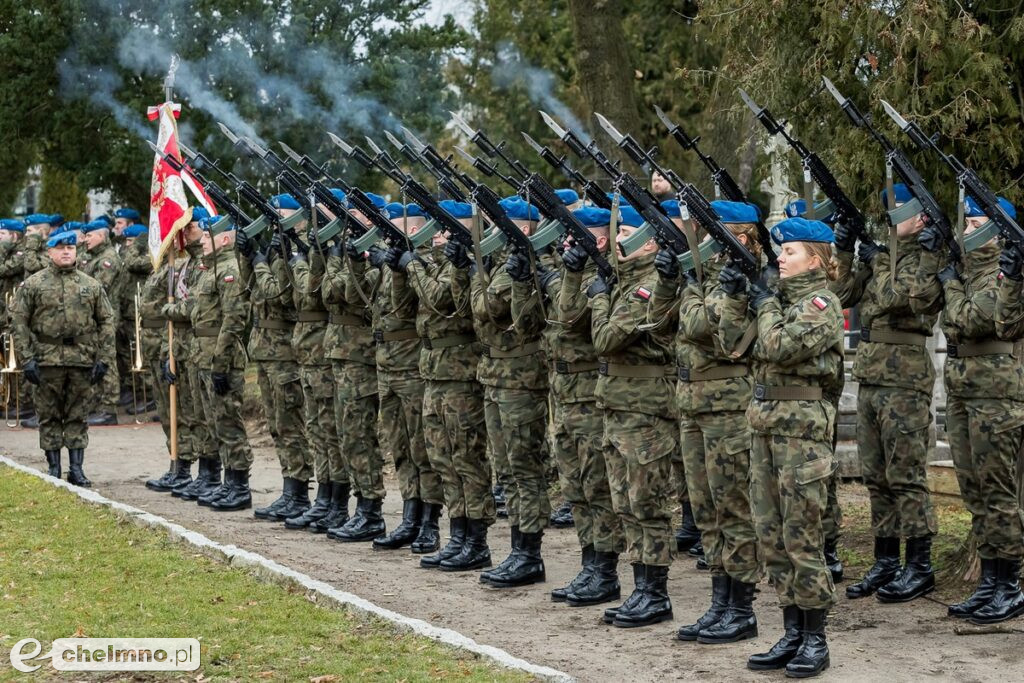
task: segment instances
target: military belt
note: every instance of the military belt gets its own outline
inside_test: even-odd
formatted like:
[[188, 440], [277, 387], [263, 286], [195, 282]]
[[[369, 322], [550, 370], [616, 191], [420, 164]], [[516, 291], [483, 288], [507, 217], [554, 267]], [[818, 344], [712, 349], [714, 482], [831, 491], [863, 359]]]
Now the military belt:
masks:
[[164, 318], [142, 318], [140, 323], [142, 328], [147, 329], [153, 329], [160, 328], [166, 325], [168, 319]]
[[669, 377], [675, 374], [675, 366], [649, 365], [632, 365], [616, 363], [600, 362], [598, 369], [600, 375], [612, 377], [635, 378], [648, 378], [652, 379], [656, 378]]
[[217, 337], [220, 333], [220, 327], [193, 327], [193, 333], [198, 337]]
[[373, 337], [376, 343], [381, 343], [386, 342], [410, 340], [420, 338], [414, 327], [406, 329], [391, 331], [373, 330]]
[[591, 362], [570, 362], [563, 360], [555, 360], [552, 364], [552, 368], [558, 374], [576, 374], [598, 370], [601, 364], [595, 361]]
[[75, 336], [55, 337], [47, 335], [37, 334], [36, 337], [39, 342], [55, 345], [70, 346], [76, 345], [81, 341], [81, 337]]
[[435, 339], [427, 338], [421, 338], [422, 346], [429, 350], [443, 349], [472, 343], [476, 340], [475, 335], [469, 334], [455, 335]]
[[772, 386], [756, 384], [754, 390], [754, 398], [759, 401], [780, 400], [795, 400], [810, 401], [821, 400], [823, 396], [821, 387], [781, 386]]
[[357, 326], [361, 327], [368, 326], [368, 323], [361, 317], [356, 315], [335, 313], [330, 313], [328, 318], [329, 324], [348, 326]]
[[953, 358], [961, 358], [1002, 354], [1013, 354], [1016, 349], [1015, 343], [1003, 341], [988, 341], [966, 344], [947, 344], [947, 356]]
[[744, 377], [749, 374], [749, 369], [746, 365], [740, 364], [734, 364], [730, 365], [722, 365], [699, 371], [686, 367], [678, 366], [678, 378], [684, 382], [692, 382], [716, 380]]
[[255, 326], [260, 329], [277, 330], [285, 331], [292, 330], [294, 326], [294, 322], [283, 319], [260, 318], [255, 321]]
[[488, 354], [490, 358], [499, 359], [511, 359], [524, 357], [532, 355], [540, 351], [540, 342], [538, 341], [514, 349], [504, 350], [493, 347], [488, 347]]
[[925, 347], [928, 336], [923, 334], [884, 329], [873, 329], [863, 328], [860, 332], [860, 336], [861, 340], [866, 342], [916, 346]]
[[328, 313], [324, 311], [303, 311], [296, 314], [296, 318], [297, 322], [326, 322], [329, 318]]

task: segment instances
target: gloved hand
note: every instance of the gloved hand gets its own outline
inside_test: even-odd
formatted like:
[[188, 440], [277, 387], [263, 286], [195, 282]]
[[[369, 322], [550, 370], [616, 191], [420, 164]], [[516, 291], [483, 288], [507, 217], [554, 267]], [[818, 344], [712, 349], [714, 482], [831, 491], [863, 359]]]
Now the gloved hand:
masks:
[[745, 292], [747, 285], [747, 279], [741, 270], [730, 264], [721, 271], [719, 277], [720, 288], [729, 296], [737, 296]]
[[561, 255], [567, 271], [577, 273], [582, 272], [585, 268], [588, 258], [588, 253], [581, 247], [575, 244]]
[[1024, 255], [1016, 244], [1012, 242], [1007, 242], [1003, 248], [999, 260], [999, 268], [1004, 277], [1017, 281], [1024, 279], [1024, 273], [1022, 273], [1022, 267], [1024, 267]]
[[422, 259], [413, 251], [406, 250], [402, 252], [397, 264], [398, 271], [407, 272], [409, 265], [414, 261], [422, 262]]
[[328, 251], [329, 257], [336, 257], [340, 258], [343, 250], [343, 247], [341, 243], [337, 241], [333, 241]]
[[943, 239], [941, 233], [937, 227], [933, 225], [929, 225], [922, 230], [917, 241], [924, 250], [930, 252], [935, 252], [939, 251], [943, 243]]
[[251, 258], [254, 250], [251, 238], [246, 234], [244, 230], [238, 230], [235, 241], [235, 246], [238, 252], [243, 256], [247, 258]]
[[398, 270], [398, 262], [405, 250], [401, 247], [392, 246], [385, 250], [384, 257], [384, 263], [389, 266], [393, 270]]
[[41, 382], [41, 378], [40, 369], [36, 360], [32, 359], [24, 363], [22, 367], [22, 371], [24, 376], [27, 381], [36, 386], [38, 386]]
[[528, 256], [513, 251], [505, 262], [505, 270], [513, 281], [525, 283], [529, 281], [531, 277], [531, 270]]
[[269, 264], [273, 264], [277, 259], [283, 257], [282, 250], [282, 242], [280, 233], [274, 233], [266, 249], [262, 252], [264, 256], [266, 256]]
[[351, 239], [345, 240], [344, 248], [345, 252], [349, 255], [350, 259], [357, 262], [361, 262], [365, 260], [365, 254], [357, 249], [354, 243]]
[[386, 262], [387, 251], [376, 246], [371, 246], [368, 251], [368, 262], [374, 267], [379, 268], [383, 266]]
[[211, 376], [214, 391], [217, 396], [224, 396], [230, 392], [230, 383], [228, 373], [213, 372]]
[[674, 253], [668, 249], [660, 249], [656, 255], [654, 263], [655, 268], [663, 279], [673, 281], [679, 278], [680, 270], [679, 263]]
[[176, 374], [171, 371], [169, 359], [164, 359], [161, 363], [161, 378], [164, 383], [169, 384], [174, 384], [176, 381]]
[[102, 361], [96, 361], [92, 367], [90, 374], [90, 385], [98, 385], [103, 379], [107, 373], [109, 367]]
[[464, 245], [455, 241], [449, 241], [444, 248], [444, 255], [455, 268], [462, 270], [469, 268], [472, 262]]
[[611, 286], [599, 275], [589, 287], [586, 291], [586, 296], [591, 299], [598, 295], [611, 293]]
[[757, 312], [762, 304], [774, 297], [773, 291], [764, 286], [762, 282], [758, 281], [750, 284], [749, 291], [749, 300], [748, 304], [754, 312]]
[[324, 245], [319, 242], [318, 234], [318, 230], [316, 230], [311, 227], [307, 233], [307, 243], [316, 249], [318, 244], [322, 252]]
[[682, 285], [684, 289], [689, 286], [693, 285], [696, 286], [699, 284], [697, 280], [696, 273], [695, 269], [689, 269], [683, 273], [683, 281]]
[[261, 251], [255, 251], [251, 257], [251, 263], [253, 267], [254, 267], [262, 263], [268, 263], [268, 254]]
[[937, 278], [942, 285], [946, 284], [947, 282], [955, 280], [960, 282], [960, 276], [956, 269], [955, 264], [951, 263], [937, 273]]
[[834, 231], [835, 243], [837, 251], [853, 253], [856, 239], [846, 224], [840, 224], [835, 227]]
[[559, 278], [559, 274], [557, 270], [548, 269], [542, 267], [538, 263], [538, 279], [541, 289], [546, 292], [549, 285], [555, 280]]
[[883, 245], [867, 242], [861, 242], [858, 248], [857, 256], [860, 261], [868, 266], [872, 265], [875, 258], [881, 253], [888, 252], [888, 248]]

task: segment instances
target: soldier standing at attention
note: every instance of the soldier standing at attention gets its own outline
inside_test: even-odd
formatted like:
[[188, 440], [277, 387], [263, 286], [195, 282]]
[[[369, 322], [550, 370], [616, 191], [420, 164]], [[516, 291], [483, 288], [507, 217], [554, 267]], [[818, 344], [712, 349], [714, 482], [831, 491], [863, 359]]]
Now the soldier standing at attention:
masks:
[[827, 288], [837, 269], [832, 254], [833, 233], [823, 222], [791, 217], [772, 228], [772, 239], [782, 247], [778, 260], [780, 277], [777, 294], [758, 283], [749, 284], [741, 271], [730, 264], [718, 276], [726, 295], [719, 330], [722, 348], [736, 348], [752, 319], [756, 320], [757, 337], [749, 350], [756, 385], [747, 415], [753, 433], [750, 492], [755, 526], [769, 574], [783, 609], [785, 635], [766, 653], [756, 654], [747, 659], [750, 670], [785, 669], [788, 676], [814, 677], [830, 665], [824, 629], [826, 612], [835, 602], [834, 582], [825, 562], [822, 517], [826, 502], [827, 480], [833, 470], [833, 432], [837, 409], [823, 393], [843, 363], [843, 315], [837, 296]]
[[[130, 354], [131, 342], [134, 338], [134, 300], [137, 292], [153, 271], [153, 265], [148, 243], [148, 231], [143, 223], [133, 223], [125, 228], [122, 233], [123, 243], [119, 252], [124, 268], [123, 282], [120, 288], [120, 324], [118, 330], [118, 373], [120, 377], [121, 406], [132, 402], [130, 397], [132, 383], [130, 373], [133, 361]], [[152, 410], [153, 405], [131, 405], [128, 410], [131, 415]], [[136, 383], [150, 381], [148, 366], [145, 372], [137, 373]], [[153, 396], [148, 403], [153, 404]]]
[[[103, 287], [115, 315], [115, 328], [120, 319], [120, 302], [123, 273], [123, 263], [110, 238], [110, 229], [105, 221], [98, 220], [82, 224], [80, 229], [83, 233], [86, 250], [81, 254], [79, 268], [99, 282]], [[116, 410], [120, 395], [120, 385], [116, 366], [112, 366], [97, 391], [94, 403], [99, 409], [88, 417], [89, 426], [112, 425], [117, 424]]]
[[83, 471], [84, 452], [88, 444], [88, 426], [86, 420], [92, 393], [114, 363], [114, 317], [102, 286], [95, 280], [76, 268], [76, 236], [66, 233], [52, 236], [46, 243], [50, 266], [27, 279], [19, 290], [12, 316], [16, 347], [22, 355], [22, 367], [25, 379], [35, 386], [35, 402], [40, 421], [39, 438], [48, 464], [50, 476], [61, 477], [61, 448], [68, 448], [69, 465], [68, 483], [86, 487], [92, 486]]

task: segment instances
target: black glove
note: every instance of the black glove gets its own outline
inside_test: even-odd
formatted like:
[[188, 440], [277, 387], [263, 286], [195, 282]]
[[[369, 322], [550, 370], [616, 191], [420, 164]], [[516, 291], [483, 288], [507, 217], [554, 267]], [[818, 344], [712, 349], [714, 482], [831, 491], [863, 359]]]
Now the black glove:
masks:
[[350, 259], [357, 262], [361, 262], [365, 260], [365, 256], [364, 252], [359, 251], [352, 240], [350, 239], [345, 241], [344, 248]]
[[603, 294], [608, 294], [611, 289], [610, 285], [599, 275], [589, 287], [586, 291], [587, 298], [593, 298], [598, 295]]
[[24, 363], [22, 367], [22, 371], [24, 376], [27, 381], [36, 386], [38, 386], [41, 382], [41, 378], [40, 369], [36, 360], [32, 359]]
[[[689, 269], [683, 273], [683, 281], [682, 285], [684, 289], [687, 287], [692, 285], [696, 286], [699, 284], [697, 280], [696, 273], [695, 269]], [[679, 260], [675, 259], [678, 263]]]
[[275, 233], [272, 237], [266, 249], [262, 252], [264, 256], [266, 256], [269, 263], [272, 264], [279, 258], [283, 258], [282, 249], [282, 242], [280, 233]]
[[526, 282], [530, 280], [531, 272], [529, 258], [525, 255], [518, 252], [513, 252], [508, 258], [505, 264], [505, 269], [511, 279], [517, 282]]
[[253, 267], [257, 266], [259, 264], [268, 262], [268, 254], [261, 251], [255, 251], [252, 255], [250, 260]]
[[472, 262], [464, 245], [455, 241], [449, 241], [444, 248], [444, 255], [454, 267], [461, 270], [469, 268]]
[[753, 311], [757, 311], [763, 303], [774, 297], [774, 293], [760, 282], [750, 283], [749, 292], [749, 305]]
[[960, 276], [956, 269], [955, 264], [951, 263], [937, 273], [937, 278], [942, 285], [953, 280], [960, 281]]
[[663, 279], [668, 280], [674, 280], [678, 279], [680, 272], [679, 262], [674, 253], [668, 249], [660, 249], [657, 254], [654, 262], [655, 268]]
[[933, 225], [929, 225], [922, 230], [917, 241], [924, 250], [930, 252], [935, 252], [939, 251], [943, 243], [943, 239], [941, 233], [937, 227]]
[[856, 238], [845, 224], [839, 224], [834, 230], [835, 243], [837, 251], [852, 253], [854, 249]]
[[343, 247], [341, 243], [337, 241], [333, 241], [328, 251], [329, 257], [336, 257], [340, 258], [343, 250]]
[[422, 262], [422, 260], [414, 251], [403, 251], [397, 263], [397, 269], [403, 272], [407, 271], [410, 264], [414, 261], [418, 261]]
[[1012, 242], [1007, 242], [1004, 247], [1000, 255], [999, 262], [1000, 271], [1004, 277], [1017, 281], [1024, 279], [1024, 273], [1022, 273], [1022, 267], [1024, 267], [1024, 255], [1016, 244]]
[[221, 396], [227, 395], [230, 391], [230, 383], [228, 373], [213, 372], [211, 377], [214, 391], [216, 395]]
[[857, 254], [858, 258], [861, 262], [870, 266], [878, 255], [883, 252], [888, 252], [888, 248], [883, 245], [867, 242], [863, 242], [859, 245]]
[[108, 367], [103, 361], [96, 361], [92, 367], [90, 375], [90, 385], [98, 385], [103, 379], [107, 373]]
[[386, 263], [386, 256], [388, 251], [375, 246], [371, 246], [368, 251], [368, 261], [373, 267], [380, 268]]
[[385, 264], [389, 266], [393, 270], [398, 270], [398, 263], [402, 255], [405, 250], [401, 247], [392, 246], [385, 250], [383, 258]]
[[559, 274], [557, 270], [551, 270], [541, 267], [538, 263], [538, 281], [542, 290], [546, 291], [549, 285], [555, 280], [559, 278]]
[[171, 371], [169, 359], [164, 359], [161, 363], [161, 378], [164, 383], [169, 384], [174, 384], [176, 381], [176, 374]]
[[238, 252], [246, 258], [251, 258], [254, 251], [251, 238], [246, 234], [244, 230], [238, 230], [235, 241], [235, 245]]
[[588, 258], [588, 254], [583, 248], [578, 245], [574, 245], [562, 254], [562, 259], [565, 265], [567, 271], [577, 273], [582, 272], [586, 265]]
[[323, 250], [323, 245], [319, 241], [318, 234], [318, 230], [310, 228], [307, 234], [307, 243], [322, 252]]
[[729, 296], [737, 296], [743, 293], [747, 287], [747, 278], [739, 269], [732, 265], [728, 265], [719, 273], [719, 281], [721, 289]]

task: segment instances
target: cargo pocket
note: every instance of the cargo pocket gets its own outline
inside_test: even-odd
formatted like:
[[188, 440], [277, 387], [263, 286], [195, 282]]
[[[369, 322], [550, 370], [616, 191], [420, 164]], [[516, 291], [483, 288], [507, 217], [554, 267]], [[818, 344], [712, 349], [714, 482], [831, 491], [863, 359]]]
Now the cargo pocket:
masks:
[[832, 458], [826, 457], [822, 457], [804, 463], [798, 466], [795, 470], [795, 480], [797, 484], [803, 486], [821, 480], [831, 475], [833, 468]]
[[678, 448], [678, 442], [675, 432], [676, 426], [673, 421], [664, 420], [651, 416], [645, 416], [650, 418], [650, 424], [639, 429], [630, 437], [636, 439], [635, 446], [636, 460], [642, 465], [647, 465], [672, 454], [674, 450]]

